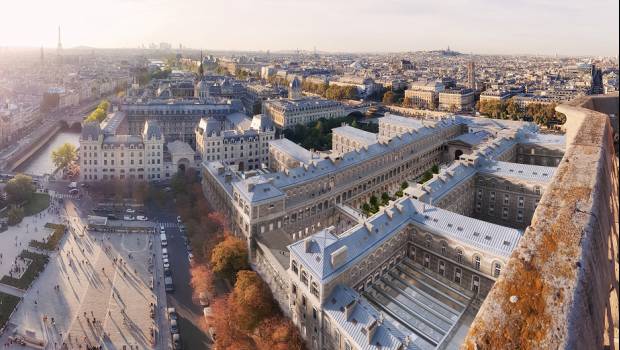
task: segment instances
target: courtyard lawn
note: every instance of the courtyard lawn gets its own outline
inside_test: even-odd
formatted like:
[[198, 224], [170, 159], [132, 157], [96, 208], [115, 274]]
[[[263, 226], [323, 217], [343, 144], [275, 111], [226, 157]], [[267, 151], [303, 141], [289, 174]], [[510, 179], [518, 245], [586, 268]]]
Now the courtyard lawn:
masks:
[[20, 253], [19, 257], [32, 260], [30, 264], [27, 269], [20, 278], [15, 278], [5, 275], [0, 279], [0, 283], [10, 285], [23, 290], [26, 290], [31, 284], [39, 275], [44, 269], [49, 260], [49, 256], [24, 250]]
[[0, 329], [3, 329], [10, 316], [21, 299], [18, 297], [0, 292]]
[[60, 241], [63, 237], [66, 231], [66, 226], [61, 224], [46, 223], [44, 227], [55, 229], [43, 242], [35, 240], [31, 240], [29, 243], [30, 246], [38, 249], [52, 251], [56, 250]]
[[26, 203], [25, 203], [23, 207], [25, 216], [30, 216], [38, 213], [48, 208], [50, 203], [50, 198], [49, 194], [45, 193], [34, 193], [32, 198]]
[[[50, 198], [49, 194], [45, 193], [34, 193], [32, 198], [27, 202], [22, 205], [22, 207], [24, 210], [24, 216], [30, 216], [39, 213], [44, 210], [48, 208], [50, 203]], [[8, 208], [0, 213], [0, 217], [7, 217], [8, 213]]]

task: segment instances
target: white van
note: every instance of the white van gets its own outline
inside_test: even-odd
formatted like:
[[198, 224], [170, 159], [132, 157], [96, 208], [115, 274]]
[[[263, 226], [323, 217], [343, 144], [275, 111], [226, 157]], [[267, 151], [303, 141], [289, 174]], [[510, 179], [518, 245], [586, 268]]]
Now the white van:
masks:
[[167, 241], [166, 234], [162, 233], [160, 235], [160, 239], [162, 247], [167, 247]]

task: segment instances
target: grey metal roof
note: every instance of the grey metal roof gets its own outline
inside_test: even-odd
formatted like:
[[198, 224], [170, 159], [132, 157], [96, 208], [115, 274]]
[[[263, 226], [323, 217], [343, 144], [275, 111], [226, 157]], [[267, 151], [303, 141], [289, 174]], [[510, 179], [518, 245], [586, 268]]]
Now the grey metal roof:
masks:
[[507, 162], [497, 161], [488, 161], [480, 163], [477, 170], [483, 173], [490, 174], [502, 177], [506, 177], [523, 179], [531, 181], [546, 182], [550, 182], [550, 181], [554, 174], [556, 169], [555, 167], [542, 166]]
[[374, 133], [369, 132], [347, 125], [334, 128], [331, 131], [335, 134], [343, 136], [347, 138], [355, 140], [366, 145], [370, 145], [378, 142], [378, 135]]
[[[405, 335], [400, 332], [391, 322], [382, 318], [379, 312], [367, 301], [356, 292], [349, 288], [343, 285], [338, 285], [326, 300], [323, 305], [323, 311], [346, 332], [348, 338], [354, 342], [354, 348], [361, 350], [412, 350], [416, 349], [411, 342], [405, 346]], [[368, 339], [367, 328], [374, 322], [378, 325], [372, 338]], [[345, 308], [353, 302], [355, 303], [347, 319]]]
[[281, 138], [283, 139], [278, 139], [269, 141], [270, 147], [273, 147], [295, 159], [303, 163], [308, 163], [312, 158], [312, 152], [293, 142], [285, 138]]
[[102, 131], [98, 122], [90, 122], [82, 124], [82, 128], [81, 135], [81, 139], [86, 140], [90, 138], [93, 140], [97, 140]]
[[[406, 225], [411, 224], [425, 230], [433, 232], [437, 235], [484, 252], [507, 258], [515, 247], [522, 235], [522, 231], [457, 214], [419, 201], [412, 198], [405, 197], [396, 201], [392, 206], [384, 209], [371, 217], [363, 224], [356, 225], [339, 236], [335, 236], [327, 230], [323, 230], [305, 239], [294, 243], [289, 246], [292, 256], [296, 256], [303, 265], [320, 281], [324, 283], [334, 278], [365, 257], [373, 252], [373, 248], [379, 245], [401, 231]], [[331, 254], [345, 246], [347, 250], [346, 259], [340, 264], [335, 266], [331, 265]], [[311, 249], [306, 249], [306, 240], [310, 240], [307, 246]]]
[[103, 144], [116, 145], [142, 144], [143, 140], [141, 136], [131, 135], [109, 135], [104, 137]]

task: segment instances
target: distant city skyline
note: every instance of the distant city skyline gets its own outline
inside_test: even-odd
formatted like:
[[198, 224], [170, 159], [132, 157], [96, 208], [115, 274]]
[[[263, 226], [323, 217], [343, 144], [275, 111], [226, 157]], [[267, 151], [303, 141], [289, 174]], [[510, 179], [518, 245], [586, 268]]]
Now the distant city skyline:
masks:
[[395, 52], [429, 50], [451, 47], [455, 51], [479, 54], [521, 54], [618, 56], [618, 1], [598, 0], [592, 2], [574, 1], [544, 1], [524, 0], [507, 3], [487, 0], [460, 0], [438, 3], [413, 0], [356, 1], [350, 0], [330, 1], [240, 0], [233, 3], [218, 0], [206, 2], [198, 0], [110, 0], [98, 7], [80, 0], [61, 0], [53, 1], [26, 0], [4, 4], [0, 21], [0, 46], [37, 47], [55, 48], [57, 44], [57, 27], [62, 26], [62, 47], [89, 46], [99, 48], [133, 48], [152, 43], [169, 42], [175, 49], [179, 46], [211, 50], [270, 51], [294, 50], [340, 52]]

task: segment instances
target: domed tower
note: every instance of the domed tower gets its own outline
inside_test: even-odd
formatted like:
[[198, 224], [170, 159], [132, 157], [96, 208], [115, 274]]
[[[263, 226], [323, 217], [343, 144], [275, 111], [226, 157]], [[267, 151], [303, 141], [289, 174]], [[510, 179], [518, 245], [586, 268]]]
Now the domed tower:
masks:
[[296, 76], [291, 82], [289, 85], [288, 96], [289, 99], [300, 99], [302, 95], [301, 92], [301, 83], [300, 81]]

